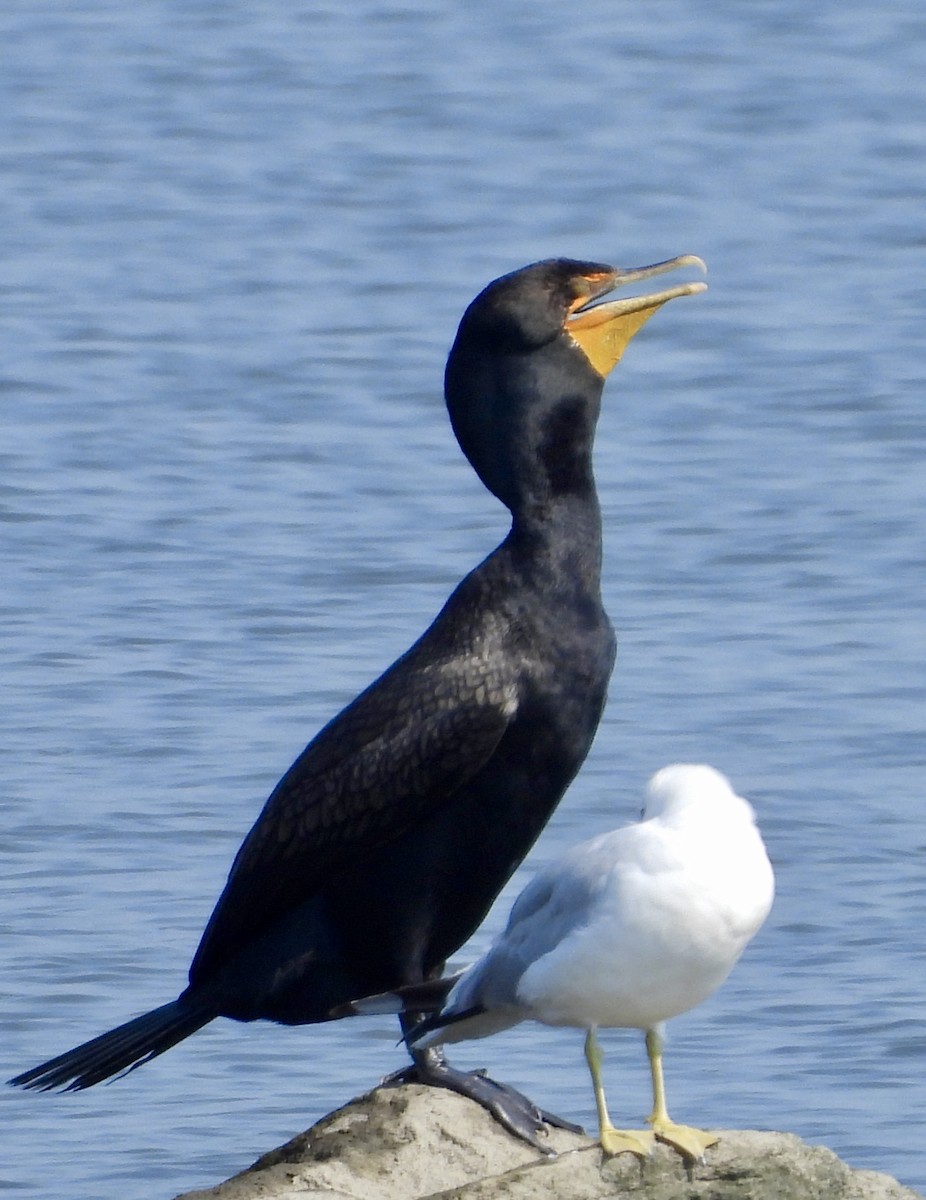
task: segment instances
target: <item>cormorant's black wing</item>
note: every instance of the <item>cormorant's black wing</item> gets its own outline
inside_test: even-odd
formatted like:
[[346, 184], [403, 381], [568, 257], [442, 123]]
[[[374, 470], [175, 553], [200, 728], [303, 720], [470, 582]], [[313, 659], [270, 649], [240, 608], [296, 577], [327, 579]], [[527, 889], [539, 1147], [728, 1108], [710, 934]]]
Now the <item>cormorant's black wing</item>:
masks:
[[479, 656], [411, 665], [406, 655], [317, 735], [279, 782], [237, 854], [226, 885], [204, 933], [190, 972], [191, 983], [200, 983], [277, 918], [306, 899], [347, 864], [361, 864], [366, 853], [397, 836], [449, 797], [487, 762], [501, 739], [517, 707], [516, 689], [507, 673], [494, 671]]

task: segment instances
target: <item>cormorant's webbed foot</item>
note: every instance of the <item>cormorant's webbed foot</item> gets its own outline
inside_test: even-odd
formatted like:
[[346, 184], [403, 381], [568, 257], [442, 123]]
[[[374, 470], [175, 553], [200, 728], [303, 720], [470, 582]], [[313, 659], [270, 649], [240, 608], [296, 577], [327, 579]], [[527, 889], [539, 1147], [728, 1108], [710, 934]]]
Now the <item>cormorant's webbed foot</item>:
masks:
[[582, 1127], [567, 1121], [538, 1107], [519, 1091], [507, 1085], [497, 1082], [481, 1071], [469, 1072], [451, 1067], [446, 1061], [442, 1047], [433, 1046], [423, 1050], [411, 1050], [414, 1064], [390, 1076], [383, 1082], [390, 1083], [417, 1082], [454, 1091], [473, 1100], [487, 1110], [499, 1124], [509, 1132], [547, 1155], [555, 1153], [544, 1140], [548, 1135], [548, 1127], [560, 1128], [576, 1133], [584, 1133]]

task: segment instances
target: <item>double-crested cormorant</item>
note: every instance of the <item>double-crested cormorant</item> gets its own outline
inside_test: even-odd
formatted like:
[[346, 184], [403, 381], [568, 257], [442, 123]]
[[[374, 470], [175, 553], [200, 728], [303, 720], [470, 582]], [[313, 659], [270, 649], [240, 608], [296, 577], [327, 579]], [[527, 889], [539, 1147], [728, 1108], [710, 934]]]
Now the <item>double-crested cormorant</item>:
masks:
[[[512, 529], [500, 546], [457, 587], [429, 629], [396, 663], [321, 730], [281, 778], [238, 853], [190, 968], [188, 988], [177, 999], [11, 1080], [32, 1089], [84, 1089], [160, 1054], [218, 1016], [299, 1024], [325, 1021], [348, 1000], [438, 976], [446, 958], [470, 936], [541, 830], [587, 753], [600, 718], [614, 655], [614, 635], [600, 599], [601, 530], [591, 451], [604, 379], [644, 321], [667, 300], [704, 289], [691, 282], [652, 295], [593, 304], [616, 287], [701, 261], [687, 256], [632, 271], [562, 258], [537, 263], [492, 282], [467, 308], [448, 360], [444, 385], [450, 418], [460, 446], [484, 484], [512, 511]], [[472, 1094], [521, 1135], [534, 1141], [539, 1117], [528, 1101], [522, 1113], [492, 1081], [450, 1069], [436, 1050], [413, 1053], [417, 1077]]]
[[[720, 986], [768, 914], [774, 895], [774, 876], [750, 805], [734, 793], [727, 780], [710, 766], [677, 764], [660, 770], [649, 783], [641, 822], [601, 835], [575, 847], [536, 875], [515, 902], [506, 929], [486, 954], [459, 977], [440, 1011], [409, 1032], [408, 1041], [415, 1048], [488, 1036], [528, 1019], [586, 1029], [585, 1049], [598, 1107], [600, 1141], [606, 1154], [630, 1152], [646, 1157], [658, 1137], [694, 1160], [720, 1139], [715, 1135], [673, 1122], [667, 1112], [662, 1067], [662, 1023], [702, 1002]], [[653, 1105], [648, 1130], [615, 1130], [606, 1108], [596, 1030], [600, 1026], [644, 1029], [653, 1085]], [[355, 1008], [369, 1011], [376, 1001]]]

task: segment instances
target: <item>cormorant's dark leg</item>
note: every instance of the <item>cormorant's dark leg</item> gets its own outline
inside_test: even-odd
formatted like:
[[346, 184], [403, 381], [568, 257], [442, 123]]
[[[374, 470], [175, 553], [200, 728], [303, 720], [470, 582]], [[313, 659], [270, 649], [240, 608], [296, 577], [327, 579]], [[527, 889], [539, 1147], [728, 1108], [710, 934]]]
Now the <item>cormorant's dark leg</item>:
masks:
[[[447, 1062], [442, 1047], [433, 1046], [422, 1050], [409, 1050], [414, 1064], [387, 1077], [386, 1083], [416, 1082], [448, 1089], [470, 1098], [487, 1110], [503, 1128], [547, 1155], [554, 1153], [544, 1141], [547, 1126], [565, 1129], [571, 1132], [583, 1133], [582, 1127], [541, 1109], [520, 1092], [508, 1085], [496, 1082], [483, 1071], [470, 1072], [451, 1067]], [[402, 1013], [400, 1017], [403, 1033], [417, 1025], [423, 1014]]]

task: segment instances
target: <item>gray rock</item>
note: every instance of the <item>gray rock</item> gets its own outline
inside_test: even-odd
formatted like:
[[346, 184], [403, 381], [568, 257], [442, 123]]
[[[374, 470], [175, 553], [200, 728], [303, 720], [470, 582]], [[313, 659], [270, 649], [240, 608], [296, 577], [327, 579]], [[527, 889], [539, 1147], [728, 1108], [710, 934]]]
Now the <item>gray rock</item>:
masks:
[[922, 1200], [886, 1174], [851, 1169], [827, 1148], [807, 1145], [794, 1135], [751, 1131], [722, 1131], [720, 1143], [708, 1151], [704, 1162], [688, 1168], [676, 1152], [661, 1144], [643, 1164], [631, 1154], [605, 1160], [593, 1140], [561, 1131], [552, 1132], [549, 1142], [557, 1157], [545, 1157], [506, 1134], [474, 1103], [451, 1093], [413, 1085], [376, 1089], [319, 1121], [314, 1127], [258, 1160], [251, 1168], [214, 1188], [185, 1194], [177, 1200], [382, 1200], [600, 1200], [636, 1196], [650, 1200]]

